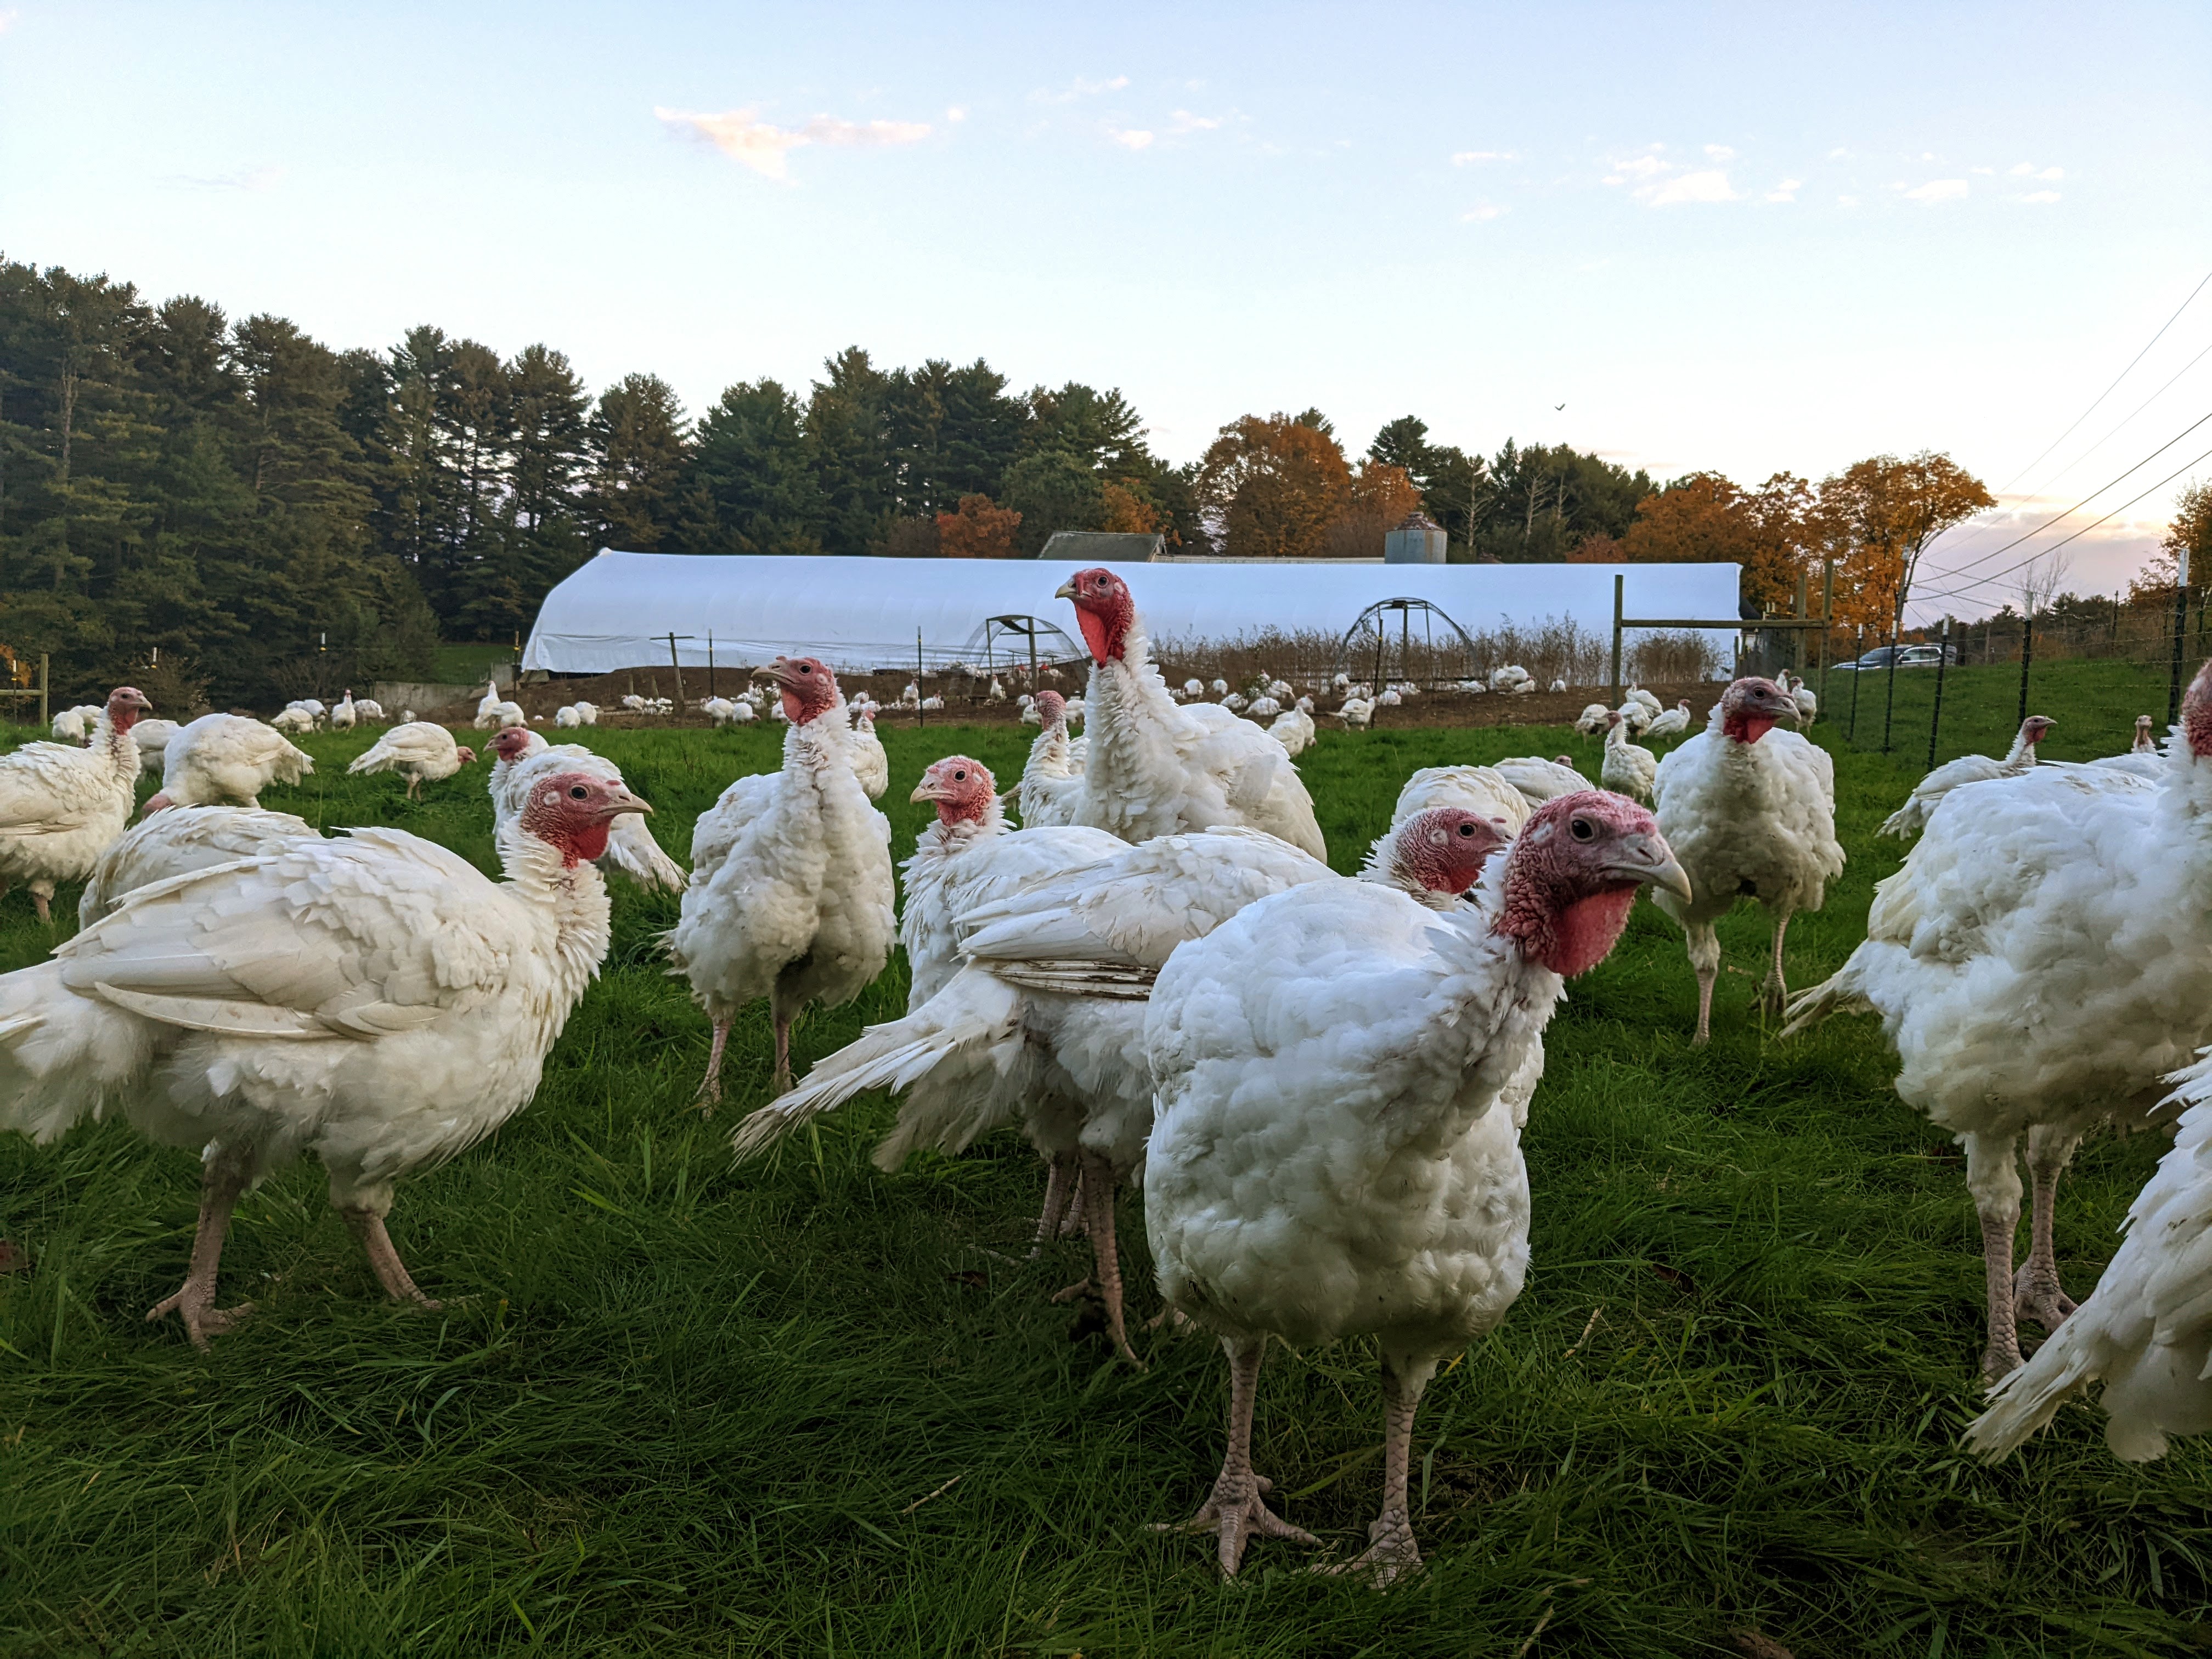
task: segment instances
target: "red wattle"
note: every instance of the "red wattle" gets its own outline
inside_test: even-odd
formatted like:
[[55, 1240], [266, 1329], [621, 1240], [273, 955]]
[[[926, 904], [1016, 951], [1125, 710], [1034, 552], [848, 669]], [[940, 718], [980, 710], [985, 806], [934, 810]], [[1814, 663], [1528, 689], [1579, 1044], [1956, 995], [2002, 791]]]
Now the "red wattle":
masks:
[[1102, 665], [1108, 662], [1110, 653], [1106, 625], [1103, 618], [1088, 609], [1078, 609], [1078, 620], [1082, 634], [1096, 663]]

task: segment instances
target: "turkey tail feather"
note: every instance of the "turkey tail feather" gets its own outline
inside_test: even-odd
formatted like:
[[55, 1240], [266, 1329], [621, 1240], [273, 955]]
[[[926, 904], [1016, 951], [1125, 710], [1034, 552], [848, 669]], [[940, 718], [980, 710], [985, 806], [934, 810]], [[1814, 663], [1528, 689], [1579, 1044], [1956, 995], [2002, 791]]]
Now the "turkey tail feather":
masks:
[[48, 962], [0, 976], [0, 1129], [27, 1135], [42, 1145], [58, 1139], [83, 1117], [97, 1116], [106, 1098], [130, 1085], [153, 1057], [154, 1030], [146, 1023], [94, 997], [81, 995], [63, 985], [59, 962]]
[[2045, 1346], [2056, 1352], [2053, 1361], [2045, 1361], [2045, 1350], [2039, 1350], [2033, 1362], [2010, 1373], [1990, 1389], [1991, 1407], [1966, 1428], [1964, 1437], [1968, 1447], [1986, 1462], [1999, 1462], [2053, 1420], [2061, 1405], [2094, 1377], [2095, 1343], [2089, 1341], [2067, 1342], [2068, 1330], [2063, 1328]]

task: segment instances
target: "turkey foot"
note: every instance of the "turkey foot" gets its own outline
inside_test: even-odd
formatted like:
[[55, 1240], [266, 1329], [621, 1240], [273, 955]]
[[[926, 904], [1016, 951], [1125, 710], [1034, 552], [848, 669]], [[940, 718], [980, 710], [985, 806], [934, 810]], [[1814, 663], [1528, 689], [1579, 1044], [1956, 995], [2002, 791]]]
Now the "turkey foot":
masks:
[[211, 1336], [226, 1333], [253, 1311], [253, 1304], [243, 1304], [228, 1310], [216, 1310], [213, 1304], [220, 1260], [235, 1203], [249, 1182], [242, 1161], [217, 1148], [205, 1164], [201, 1200], [187, 1276], [178, 1292], [151, 1308], [145, 1317], [151, 1322], [173, 1311], [179, 1316], [194, 1346], [204, 1352]]
[[1087, 1152], [1082, 1154], [1080, 1176], [1082, 1207], [1094, 1252], [1093, 1275], [1106, 1311], [1108, 1327], [1116, 1351], [1126, 1361], [1140, 1371], [1146, 1368], [1134, 1353], [1127, 1336], [1122, 1284], [1115, 1229], [1115, 1195], [1116, 1182], [1110, 1162], [1103, 1155]]
[[381, 1285], [392, 1299], [410, 1303], [428, 1310], [438, 1310], [444, 1304], [425, 1294], [417, 1287], [391, 1242], [381, 1213], [358, 1208], [347, 1208], [341, 1211], [360, 1242]]
[[775, 1018], [775, 1068], [773, 1080], [774, 1092], [780, 1096], [792, 1087], [793, 1079], [790, 1061], [791, 1018], [779, 1012]]
[[1048, 1299], [1052, 1304], [1060, 1304], [1086, 1296], [1097, 1294], [1092, 1278], [1086, 1276], [1054, 1293]]
[[1784, 1012], [1788, 999], [1784, 968], [1784, 942], [1790, 918], [1786, 913], [1778, 916], [1772, 934], [1771, 959], [1769, 974], [1762, 984], [1759, 996], [1759, 1006], [1762, 1012], [1778, 1017]]
[[34, 885], [30, 890], [38, 921], [42, 924], [51, 926], [52, 921], [51, 908], [52, 890]]
[[2062, 1322], [2075, 1311], [2077, 1304], [2063, 1292], [2054, 1264], [2041, 1262], [2033, 1255], [2019, 1270], [2014, 1280], [2015, 1317], [2033, 1319], [2047, 1333], [2055, 1333]]
[[1277, 1517], [1263, 1503], [1264, 1495], [1273, 1491], [1273, 1482], [1247, 1468], [1234, 1473], [1224, 1466], [1206, 1502], [1189, 1521], [1160, 1526], [1158, 1531], [1215, 1532], [1218, 1562], [1224, 1577], [1236, 1577], [1248, 1541], [1255, 1534], [1313, 1546], [1320, 1544], [1318, 1538]]
[[1070, 1190], [1079, 1181], [1074, 1157], [1058, 1153], [1048, 1160], [1048, 1186], [1043, 1206], [1033, 1238], [1030, 1258], [1035, 1259], [1046, 1241], [1066, 1234], [1072, 1224], [1073, 1214], [1079, 1205], [1079, 1193]]
[[1196, 1324], [1177, 1309], [1169, 1305], [1139, 1328], [1148, 1333], [1164, 1328], [1173, 1334], [1184, 1334], [1198, 1329]]
[[190, 1276], [179, 1291], [149, 1309], [145, 1318], [150, 1322], [173, 1312], [180, 1317], [194, 1346], [204, 1351], [209, 1348], [210, 1337], [227, 1334], [255, 1311], [255, 1304], [250, 1302], [220, 1310], [213, 1307], [213, 1280], [200, 1285]]
[[1408, 1515], [1403, 1508], [1389, 1510], [1369, 1525], [1370, 1546], [1350, 1561], [1316, 1569], [1332, 1575], [1358, 1575], [1366, 1577], [1375, 1589], [1383, 1589], [1402, 1576], [1417, 1571], [1423, 1565]]

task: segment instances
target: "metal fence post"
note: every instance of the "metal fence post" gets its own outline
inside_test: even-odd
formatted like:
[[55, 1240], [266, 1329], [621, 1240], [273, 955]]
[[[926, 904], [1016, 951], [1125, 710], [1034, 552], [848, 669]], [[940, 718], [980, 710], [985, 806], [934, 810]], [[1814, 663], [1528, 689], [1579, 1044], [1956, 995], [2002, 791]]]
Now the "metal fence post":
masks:
[[1884, 737], [1882, 749], [1884, 755], [1891, 752], [1894, 697], [1901, 624], [1901, 600], [1893, 617], [1887, 666]]
[[1613, 614], [1611, 651], [1610, 703], [1617, 708], [1622, 699], [1621, 665], [1622, 646], [1622, 619], [1624, 613], [1624, 576], [1617, 573], [1613, 579]]
[[1863, 654], [1863, 623], [1855, 624], [1853, 697], [1846, 741], [1855, 740], [1856, 723], [1858, 711], [1860, 686], [1863, 675], [1863, 667], [1856, 665]]
[[2169, 700], [2167, 723], [2171, 726], [2178, 718], [2182, 687], [2183, 637], [2185, 626], [2189, 577], [2189, 549], [2185, 545], [2178, 553], [2175, 617], [2171, 655]]
[[42, 727], [51, 731], [52, 714], [50, 707], [50, 653], [41, 652], [40, 659], [40, 723]]
[[2023, 618], [2018, 708], [2018, 720], [2024, 722], [2027, 716], [2034, 621], [2033, 610], [2030, 606], [2025, 612]]
[[1832, 629], [1832, 612], [1834, 562], [1827, 559], [1824, 563], [1823, 605], [1821, 615], [1823, 625], [1820, 634], [1818, 672], [1820, 677], [1819, 695], [1822, 702], [1826, 702], [1828, 695], [1827, 673], [1829, 665], [1830, 635]]
[[1949, 649], [1950, 620], [1948, 616], [1943, 619], [1933, 702], [1929, 744], [1928, 769], [1932, 771], [1936, 764], [1944, 682]]

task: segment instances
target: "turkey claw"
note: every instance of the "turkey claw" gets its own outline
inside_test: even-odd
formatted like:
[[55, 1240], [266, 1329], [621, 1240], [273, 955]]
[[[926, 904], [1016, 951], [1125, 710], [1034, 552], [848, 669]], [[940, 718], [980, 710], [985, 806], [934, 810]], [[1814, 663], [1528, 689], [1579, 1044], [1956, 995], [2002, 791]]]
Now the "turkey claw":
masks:
[[2014, 1280], [2014, 1320], [2032, 1319], [2047, 1333], [2055, 1333], [2062, 1323], [2075, 1310], [2077, 1304], [2064, 1293], [2055, 1275], [2039, 1275], [2033, 1271], [2034, 1263], [2023, 1264]]
[[254, 1312], [256, 1304], [248, 1302], [220, 1310], [212, 1306], [212, 1296], [198, 1293], [189, 1285], [149, 1310], [146, 1318], [150, 1323], [174, 1311], [181, 1319], [194, 1346], [204, 1352], [210, 1347], [210, 1337], [227, 1334]]
[[1253, 1534], [1316, 1547], [1321, 1542], [1314, 1535], [1280, 1519], [1267, 1508], [1261, 1498], [1273, 1489], [1271, 1480], [1249, 1474], [1239, 1480], [1224, 1474], [1218, 1478], [1207, 1501], [1189, 1522], [1157, 1525], [1155, 1531], [1216, 1532], [1218, 1559], [1224, 1577], [1236, 1577], [1247, 1543]]
[[1355, 1575], [1366, 1577], [1375, 1589], [1384, 1589], [1401, 1577], [1419, 1571], [1423, 1565], [1407, 1514], [1403, 1510], [1389, 1510], [1369, 1525], [1370, 1545], [1359, 1555], [1346, 1562], [1316, 1567], [1315, 1571], [1334, 1576]]

